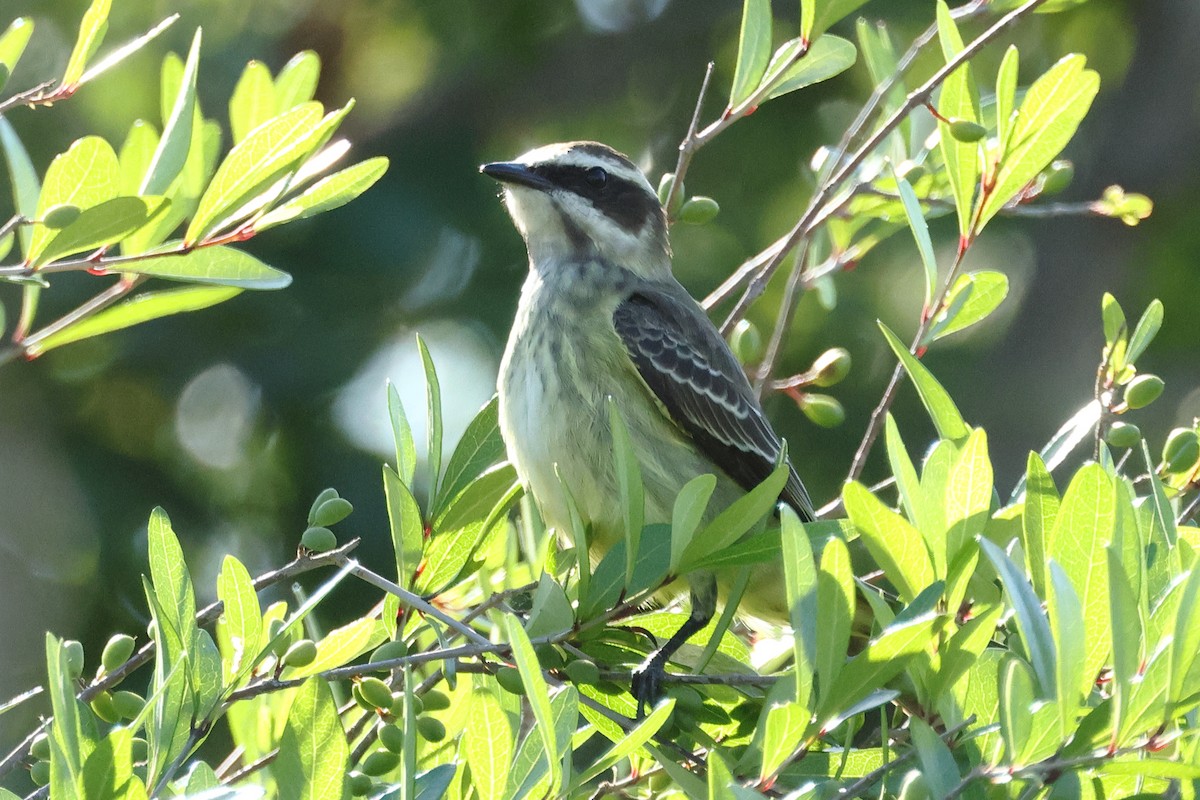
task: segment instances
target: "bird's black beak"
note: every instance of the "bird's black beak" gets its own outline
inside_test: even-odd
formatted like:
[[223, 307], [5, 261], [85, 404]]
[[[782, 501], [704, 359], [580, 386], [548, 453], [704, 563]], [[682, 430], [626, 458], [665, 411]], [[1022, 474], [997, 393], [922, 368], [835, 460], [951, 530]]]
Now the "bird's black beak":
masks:
[[515, 162], [496, 162], [482, 165], [480, 172], [502, 183], [519, 185], [543, 191], [549, 190], [553, 185], [550, 181], [535, 172], [526, 165]]

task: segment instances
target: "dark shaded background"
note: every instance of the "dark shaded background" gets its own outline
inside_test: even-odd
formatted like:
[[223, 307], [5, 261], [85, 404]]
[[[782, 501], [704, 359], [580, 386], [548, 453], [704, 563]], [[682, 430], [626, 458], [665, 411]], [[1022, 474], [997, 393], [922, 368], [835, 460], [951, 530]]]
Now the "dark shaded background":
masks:
[[[359, 99], [344, 127], [359, 157], [388, 154], [392, 170], [369, 194], [345, 209], [266, 233], [246, 249], [294, 275], [294, 286], [280, 293], [248, 294], [218, 308], [150, 324], [0, 371], [0, 699], [40, 682], [44, 630], [84, 640], [91, 659], [111, 631], [144, 632], [144, 524], [153, 505], [165, 506], [183, 537], [200, 593], [208, 598], [222, 554], [233, 551], [256, 572], [290, 557], [313, 495], [332, 484], [358, 508], [338, 532], [365, 536], [364, 559], [390, 564], [379, 471], [389, 448], [382, 380], [390, 374], [416, 418], [424, 406], [412, 332], [426, 334], [443, 375], [451, 439], [489, 394], [524, 269], [524, 250], [478, 164], [552, 141], [589, 137], [615, 144], [657, 174], [671, 168], [707, 60], [718, 61], [710, 120], [729, 82], [741, 3], [731, 0], [504, 0], [342, 0], [117, 0], [108, 42], [123, 42], [174, 10], [184, 15], [171, 31], [127, 64], [53, 109], [11, 114], [41, 170], [77, 137], [94, 131], [117, 143], [138, 115], [157, 121], [157, 67], [167, 47], [183, 52], [197, 24], [205, 27], [200, 83], [205, 112], [225, 123], [227, 99], [246, 60], [260, 58], [276, 72], [298, 49], [315, 48], [326, 65], [319, 97], [330, 105]], [[1095, 0], [1072, 12], [1030, 20], [1007, 36], [1021, 46], [1024, 83], [1070, 50], [1083, 51], [1102, 76], [1103, 89], [1070, 151], [1078, 176], [1064, 199], [1093, 199], [1111, 182], [1148, 194], [1158, 203], [1154, 216], [1136, 230], [1100, 219], [998, 220], [981, 239], [970, 266], [1006, 270], [1014, 288], [997, 318], [936, 348], [926, 360], [957, 399], [969, 422], [986, 426], [1003, 496], [1035, 450], [1089, 397], [1100, 348], [1099, 301], [1107, 289], [1135, 316], [1156, 295], [1166, 303], [1166, 327], [1140, 366], [1167, 379], [1165, 398], [1135, 418], [1157, 447], [1169, 428], [1200, 413], [1196, 270], [1200, 80], [1200, 6], [1192, 0]], [[862, 66], [828, 84], [773, 102], [717, 139], [694, 163], [688, 190], [717, 197], [723, 213], [710, 227], [676, 229], [677, 275], [701, 296], [742, 260], [776, 238], [798, 215], [808, 191], [804, 166], [819, 143], [834, 142], [870, 89]], [[917, 323], [920, 273], [911, 238], [903, 233], [838, 280], [839, 306], [828, 313], [806, 297], [787, 340], [784, 369], [799, 371], [828, 346], [845, 345], [856, 360], [852, 377], [832, 391], [847, 405], [847, 423], [836, 431], [815, 428], [784, 398], [769, 405], [816, 499], [834, 496], [892, 364], [873, 320], [881, 318], [907, 338]], [[13, 82], [24, 86], [62, 71], [85, 0], [4, 3], [4, 17], [31, 13], [38, 21], [33, 44]], [[862, 13], [887, 19], [902, 48], [933, 16], [932, 1], [875, 0]], [[43, 323], [108, 283], [79, 274], [58, 280], [43, 302]], [[895, 408], [911, 450], [923, 448], [932, 432], [911, 390], [905, 389]], [[780, 297], [776, 286], [755, 307], [753, 317], [767, 327]], [[795, 28], [796, 2], [775, 3], [779, 27]], [[1004, 40], [976, 62], [990, 84]], [[934, 223], [944, 258], [952, 244], [952, 222]], [[21, 728], [13, 715], [0, 721], [0, 746]], [[18, 298], [11, 289], [0, 296], [12, 319]]]

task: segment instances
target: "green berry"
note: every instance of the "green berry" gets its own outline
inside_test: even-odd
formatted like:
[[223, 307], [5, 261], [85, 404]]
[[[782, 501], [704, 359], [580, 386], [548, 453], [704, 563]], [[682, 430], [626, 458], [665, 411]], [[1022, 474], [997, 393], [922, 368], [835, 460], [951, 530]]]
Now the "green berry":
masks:
[[1052, 195], [1057, 194], [1068, 188], [1074, 177], [1074, 167], [1072, 162], [1068, 160], [1055, 160], [1045, 172], [1042, 183], [1041, 194], [1046, 195]]
[[314, 526], [328, 527], [343, 520], [353, 512], [353, 505], [342, 497], [334, 497], [325, 501], [315, 509], [310, 518], [310, 524]]
[[361, 765], [361, 771], [367, 775], [377, 777], [393, 771], [400, 764], [400, 756], [390, 751], [383, 750], [370, 753]]
[[839, 401], [832, 397], [824, 394], [805, 393], [800, 395], [799, 402], [800, 409], [812, 422], [823, 427], [832, 428], [841, 425], [845, 419], [845, 412]]
[[317, 645], [313, 640], [305, 638], [295, 642], [286, 650], [282, 658], [282, 663], [288, 667], [304, 667], [310, 665], [317, 657]]
[[736, 324], [730, 337], [730, 346], [733, 352], [740, 362], [744, 364], [756, 363], [762, 356], [763, 352], [762, 336], [757, 326], [749, 320], [741, 320]]
[[393, 701], [391, 689], [384, 681], [373, 677], [366, 677], [361, 679], [358, 685], [362, 697], [375, 708], [390, 708]]
[[600, 672], [598, 667], [593, 661], [585, 659], [580, 659], [571, 662], [565, 666], [565, 672], [572, 682], [579, 684], [594, 685], [600, 681]]
[[565, 659], [558, 649], [550, 645], [543, 645], [534, 649], [542, 669], [551, 670], [562, 669], [565, 663]]
[[91, 699], [90, 704], [91, 710], [103, 721], [109, 723], [115, 723], [119, 721], [121, 717], [114, 703], [112, 694], [107, 691], [100, 691]]
[[450, 699], [445, 693], [438, 690], [430, 690], [421, 698], [413, 698], [423, 701], [423, 709], [427, 711], [439, 711], [449, 708], [450, 704]]
[[1123, 422], [1115, 422], [1108, 429], [1105, 435], [1105, 440], [1110, 446], [1120, 448], [1127, 448], [1136, 446], [1141, 439], [1141, 432], [1137, 426]]
[[303, 534], [300, 544], [303, 549], [313, 552], [320, 553], [334, 549], [337, 545], [337, 540], [332, 531], [324, 527], [308, 527]]
[[950, 121], [949, 126], [951, 136], [958, 141], [966, 143], [978, 142], [987, 135], [987, 129], [975, 122], [967, 120], [955, 119]]
[[333, 488], [326, 488], [320, 492], [314, 500], [310, 508], [308, 515], [308, 525], [314, 525], [318, 524], [314, 521], [317, 511], [321, 505], [329, 500], [339, 497], [337, 490]]
[[675, 182], [675, 177], [674, 173], [665, 173], [661, 179], [658, 188], [658, 197], [669, 217], [675, 217], [678, 213], [683, 204], [685, 196], [685, 186], [681, 183], [677, 191], [670, 207], [666, 207], [667, 202], [670, 197], [671, 189]]
[[401, 753], [404, 745], [404, 735], [402, 730], [394, 725], [383, 725], [379, 730], [378, 738], [381, 744], [388, 750], [394, 753]]
[[371, 791], [373, 783], [370, 777], [356, 770], [348, 773], [348, 785], [351, 795], [357, 797], [366, 795]]
[[1163, 459], [1164, 469], [1167, 473], [1180, 473], [1192, 468], [1200, 457], [1200, 441], [1195, 430], [1186, 428], [1176, 428], [1169, 435], [1164, 446], [1162, 455]]
[[502, 667], [496, 671], [496, 679], [501, 688], [513, 694], [523, 695], [526, 691], [519, 671], [513, 667]]
[[364, 710], [370, 712], [376, 712], [378, 709], [367, 701], [363, 696], [359, 685], [355, 682], [351, 687], [352, 698], [357, 705]]
[[378, 662], [387, 661], [398, 658], [402, 658], [408, 655], [408, 646], [406, 642], [402, 641], [389, 641], [380, 646], [370, 655], [370, 662]]
[[149, 752], [148, 741], [142, 737], [134, 737], [131, 741], [131, 758], [134, 764], [142, 763], [146, 762]]
[[48, 761], [36, 761], [30, 768], [30, 776], [33, 782], [39, 786], [44, 786], [48, 784], [50, 780], [50, 765]]
[[719, 213], [719, 205], [713, 198], [705, 196], [694, 196], [683, 203], [677, 216], [678, 220], [686, 224], [699, 225], [706, 224], [714, 219]]
[[1129, 409], [1140, 409], [1154, 402], [1162, 393], [1165, 385], [1162, 379], [1152, 374], [1145, 374], [1135, 377], [1124, 389], [1124, 400]]
[[669, 688], [668, 695], [675, 698], [676, 702], [676, 708], [692, 712], [698, 711], [703, 706], [703, 698], [695, 688], [685, 685], [680, 685]]
[[824, 352], [814, 361], [810, 370], [814, 374], [813, 385], [821, 387], [829, 387], [842, 381], [849, 373], [851, 366], [851, 355], [845, 348], [835, 347]]
[[105, 673], [112, 673], [126, 663], [133, 653], [135, 646], [135, 641], [132, 636], [125, 634], [117, 634], [110, 638], [102, 651], [101, 662]]
[[[387, 712], [393, 717], [399, 719], [404, 716], [404, 694], [396, 691], [393, 695], [392, 703]], [[414, 716], [420, 715], [425, 709], [422, 698], [414, 694], [410, 696]]]
[[60, 204], [49, 207], [44, 213], [41, 220], [42, 224], [49, 228], [56, 229], [61, 229], [66, 227], [77, 220], [82, 212], [78, 206], [71, 204]]
[[62, 646], [64, 653], [65, 668], [70, 679], [75, 680], [79, 678], [82, 674], [84, 666], [84, 650], [81, 642], [74, 640], [64, 640]]
[[132, 691], [119, 691], [112, 694], [112, 701], [115, 709], [121, 719], [131, 720], [137, 717], [143, 710], [145, 703], [144, 697]]
[[48, 760], [51, 756], [51, 749], [48, 735], [43, 733], [38, 736], [33, 742], [30, 749], [30, 753], [35, 759], [44, 760]]
[[427, 716], [421, 716], [416, 721], [417, 730], [420, 735], [429, 742], [436, 743], [445, 739], [446, 735], [446, 729], [444, 724], [439, 720], [433, 717]]

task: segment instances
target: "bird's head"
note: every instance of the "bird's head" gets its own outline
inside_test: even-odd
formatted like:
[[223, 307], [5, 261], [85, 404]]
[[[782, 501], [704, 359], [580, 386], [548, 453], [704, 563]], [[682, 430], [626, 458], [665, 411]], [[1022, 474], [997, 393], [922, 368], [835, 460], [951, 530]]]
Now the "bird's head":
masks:
[[670, 272], [670, 253], [665, 216], [659, 198], [644, 174], [625, 156], [603, 144], [592, 142], [572, 142], [545, 146], [530, 151], [512, 161], [484, 164], [480, 171], [503, 183], [506, 206], [526, 242], [534, 268], [563, 259], [598, 259], [620, 266], [643, 278], [660, 279]]

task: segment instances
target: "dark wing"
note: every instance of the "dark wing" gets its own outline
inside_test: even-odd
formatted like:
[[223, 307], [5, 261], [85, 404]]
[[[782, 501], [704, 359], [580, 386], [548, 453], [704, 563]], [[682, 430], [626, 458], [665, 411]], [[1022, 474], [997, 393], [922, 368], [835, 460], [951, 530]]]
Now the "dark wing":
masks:
[[[702, 452], [744, 488], [751, 489], [770, 475], [781, 449], [780, 437], [771, 428], [738, 362], [710, 320], [685, 290], [677, 286], [638, 289], [616, 307], [612, 321], [641, 377], [675, 421], [690, 436]], [[781, 496], [805, 522], [815, 518], [811, 501], [793, 466], [789, 465], [789, 477]]]

